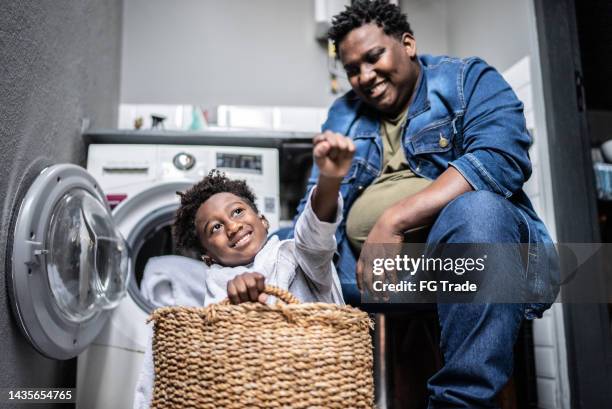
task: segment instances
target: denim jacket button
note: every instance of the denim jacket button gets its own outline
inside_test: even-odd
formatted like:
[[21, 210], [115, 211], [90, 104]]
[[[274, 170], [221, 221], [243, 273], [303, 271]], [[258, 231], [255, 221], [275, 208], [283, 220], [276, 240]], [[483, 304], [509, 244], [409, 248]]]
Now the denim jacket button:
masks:
[[362, 191], [364, 190], [364, 186], [363, 185], [359, 185], [357, 188], [358, 191]]
[[440, 133], [439, 146], [442, 148], [444, 148], [448, 146], [448, 139], [444, 137], [442, 133]]

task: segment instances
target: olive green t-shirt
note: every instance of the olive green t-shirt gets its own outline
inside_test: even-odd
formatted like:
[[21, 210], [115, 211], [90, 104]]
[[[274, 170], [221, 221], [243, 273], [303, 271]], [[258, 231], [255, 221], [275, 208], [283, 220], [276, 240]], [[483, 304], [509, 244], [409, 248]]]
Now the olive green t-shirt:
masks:
[[381, 174], [370, 184], [356, 200], [348, 212], [346, 228], [347, 236], [354, 250], [359, 252], [371, 229], [384, 211], [398, 201], [406, 197], [413, 195], [429, 185], [431, 181], [420, 177], [411, 171], [405, 156], [402, 140], [402, 136], [408, 113], [408, 109], [395, 118], [381, 120], [381, 136], [383, 144], [383, 157]]

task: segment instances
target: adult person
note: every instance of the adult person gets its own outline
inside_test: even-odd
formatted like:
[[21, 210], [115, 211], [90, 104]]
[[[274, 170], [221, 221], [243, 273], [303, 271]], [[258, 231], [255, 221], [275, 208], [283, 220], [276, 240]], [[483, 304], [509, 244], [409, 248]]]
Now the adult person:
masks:
[[[497, 71], [478, 58], [462, 59], [417, 55], [416, 41], [405, 15], [387, 0], [357, 1], [334, 17], [329, 34], [353, 89], [333, 103], [323, 128], [324, 132], [349, 136], [357, 147], [352, 166], [341, 187], [345, 217], [336, 234], [339, 252], [336, 262], [346, 301], [359, 299], [355, 286], [355, 271], [364, 272], [356, 260], [362, 246], [377, 243], [401, 243], [407, 232], [420, 230], [429, 245], [444, 243], [532, 243], [527, 255], [515, 254], [505, 261], [522, 269], [517, 284], [540, 296], [542, 302], [437, 304], [441, 328], [441, 346], [445, 362], [443, 368], [429, 380], [430, 408], [495, 408], [494, 399], [512, 374], [513, 348], [522, 319], [539, 317], [556, 295], [557, 288], [540, 275], [555, 275], [555, 253], [544, 252], [545, 257], [536, 257], [537, 244], [551, 242], [549, 234], [521, 188], [532, 172], [528, 151], [531, 144], [521, 103]], [[489, 267], [485, 274], [494, 281], [499, 269]], [[316, 165], [312, 171], [310, 189], [318, 176]]]

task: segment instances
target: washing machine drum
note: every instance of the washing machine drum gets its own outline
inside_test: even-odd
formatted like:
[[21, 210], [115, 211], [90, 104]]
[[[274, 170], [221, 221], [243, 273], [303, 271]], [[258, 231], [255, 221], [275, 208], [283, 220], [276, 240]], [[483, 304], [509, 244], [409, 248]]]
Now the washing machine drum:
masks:
[[129, 268], [129, 257], [126, 243], [116, 227], [103, 194], [94, 178], [81, 167], [65, 164], [51, 166], [42, 171], [30, 187], [22, 202], [14, 226], [12, 257], [12, 269], [9, 273], [11, 302], [22, 331], [31, 344], [44, 355], [57, 359], [69, 359], [79, 354], [99, 333], [112, 310], [126, 293]]

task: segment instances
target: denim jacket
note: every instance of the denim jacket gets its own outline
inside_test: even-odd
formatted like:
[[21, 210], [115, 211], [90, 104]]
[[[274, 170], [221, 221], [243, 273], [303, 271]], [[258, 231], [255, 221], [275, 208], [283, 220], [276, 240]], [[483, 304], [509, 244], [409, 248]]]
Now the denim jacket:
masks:
[[[522, 188], [532, 171], [528, 150], [533, 141], [526, 128], [523, 106], [509, 85], [495, 69], [478, 58], [459, 59], [442, 56], [420, 55], [418, 59], [421, 66], [419, 85], [409, 110], [403, 140], [406, 158], [412, 171], [423, 178], [434, 180], [450, 166], [459, 171], [475, 190], [488, 190], [509, 199], [524, 212], [535, 232], [535, 242], [550, 242], [550, 238], [543, 223], [538, 217]], [[358, 303], [359, 295], [356, 287], [355, 270], [356, 260], [346, 237], [345, 223], [348, 210], [359, 195], [382, 171], [382, 142], [379, 131], [381, 117], [361, 102], [355, 93], [351, 91], [335, 101], [322, 128], [351, 137], [356, 147], [356, 152], [349, 172], [342, 182], [341, 192], [344, 202], [344, 217], [336, 233], [338, 252], [336, 262], [346, 301], [352, 304]], [[318, 178], [318, 169], [314, 166], [308, 183], [307, 192], [311, 190]], [[298, 208], [298, 213], [302, 212], [305, 202], [304, 198]]]

